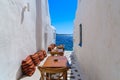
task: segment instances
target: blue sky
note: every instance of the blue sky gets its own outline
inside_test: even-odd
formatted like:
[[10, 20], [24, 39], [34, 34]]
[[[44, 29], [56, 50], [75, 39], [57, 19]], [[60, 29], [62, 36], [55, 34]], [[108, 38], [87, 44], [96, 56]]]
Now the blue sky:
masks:
[[56, 28], [56, 33], [61, 34], [72, 34], [73, 33], [73, 29], [74, 23], [73, 22], [75, 18], [75, 16], [77, 5], [77, 0], [48, 0], [49, 2], [49, 8], [51, 20], [51, 24]]

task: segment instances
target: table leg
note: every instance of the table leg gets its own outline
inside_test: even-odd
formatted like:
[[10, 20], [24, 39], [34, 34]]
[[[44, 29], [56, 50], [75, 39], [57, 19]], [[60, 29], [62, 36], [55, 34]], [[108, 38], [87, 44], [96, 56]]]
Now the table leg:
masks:
[[67, 80], [67, 71], [66, 71], [63, 77], [63, 80]]

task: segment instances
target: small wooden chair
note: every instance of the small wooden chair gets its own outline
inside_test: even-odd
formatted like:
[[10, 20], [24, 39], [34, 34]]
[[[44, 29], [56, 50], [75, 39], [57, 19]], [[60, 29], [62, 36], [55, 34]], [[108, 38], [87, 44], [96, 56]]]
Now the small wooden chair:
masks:
[[[68, 68], [67, 67], [59, 68], [54, 68], [42, 67], [38, 66], [38, 68], [41, 74], [41, 76], [40, 80], [63, 80], [67, 80], [67, 72]], [[58, 73], [60, 74], [56, 77], [58, 78], [54, 78], [50, 76], [53, 75], [57, 74]], [[45, 79], [45, 78], [46, 78], [47, 79]]]
[[56, 47], [59, 49], [63, 49], [64, 52], [64, 45], [60, 45]]
[[50, 52], [51, 56], [57, 55], [59, 53], [56, 51], [52, 51]]

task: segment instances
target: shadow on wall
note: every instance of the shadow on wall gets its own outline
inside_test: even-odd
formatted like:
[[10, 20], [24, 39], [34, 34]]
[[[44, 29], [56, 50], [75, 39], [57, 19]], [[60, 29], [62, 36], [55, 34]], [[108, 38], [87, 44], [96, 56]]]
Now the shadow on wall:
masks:
[[40, 14], [41, 16], [41, 11], [40, 13], [41, 7], [41, 0], [36, 0], [36, 47], [37, 51], [41, 49], [42, 41], [42, 28], [41, 24], [42, 24], [41, 18]]
[[28, 2], [26, 7], [25, 5], [22, 9], [21, 16], [21, 25], [23, 22], [24, 18], [24, 14], [26, 10], [29, 11], [29, 4]]

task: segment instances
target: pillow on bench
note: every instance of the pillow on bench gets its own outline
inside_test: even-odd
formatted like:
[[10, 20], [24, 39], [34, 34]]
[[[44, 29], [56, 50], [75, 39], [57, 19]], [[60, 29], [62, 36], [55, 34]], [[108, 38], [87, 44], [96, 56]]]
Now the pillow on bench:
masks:
[[36, 68], [34, 68], [40, 64], [40, 60], [41, 62], [47, 55], [45, 50], [41, 50], [37, 52], [32, 55], [30, 55], [24, 60], [22, 60], [22, 65], [21, 66], [23, 74], [27, 76], [32, 76], [35, 71]]
[[45, 50], [41, 50], [39, 51], [43, 52], [44, 57], [47, 57], [47, 55]]
[[27, 76], [33, 76], [31, 75], [35, 72], [35, 68], [36, 69], [34, 64], [30, 56], [29, 56], [24, 60], [22, 61], [22, 65], [21, 66], [23, 74]]
[[52, 46], [48, 46], [48, 51], [51, 51], [52, 50]]
[[53, 43], [49, 46], [53, 46], [52, 47], [53, 50], [56, 46], [57, 45]]
[[24, 75], [31, 76], [32, 76], [35, 71], [36, 68], [34, 67], [35, 68], [30, 68], [24, 72], [26, 74]]
[[35, 65], [35, 66], [39, 65], [40, 62], [38, 53], [34, 53], [36, 54], [31, 55], [31, 57]]
[[37, 52], [39, 56], [39, 60], [41, 61], [45, 58], [44, 54], [42, 50], [41, 50]]
[[50, 51], [56, 47], [56, 44], [50, 44], [48, 47], [48, 51]]

